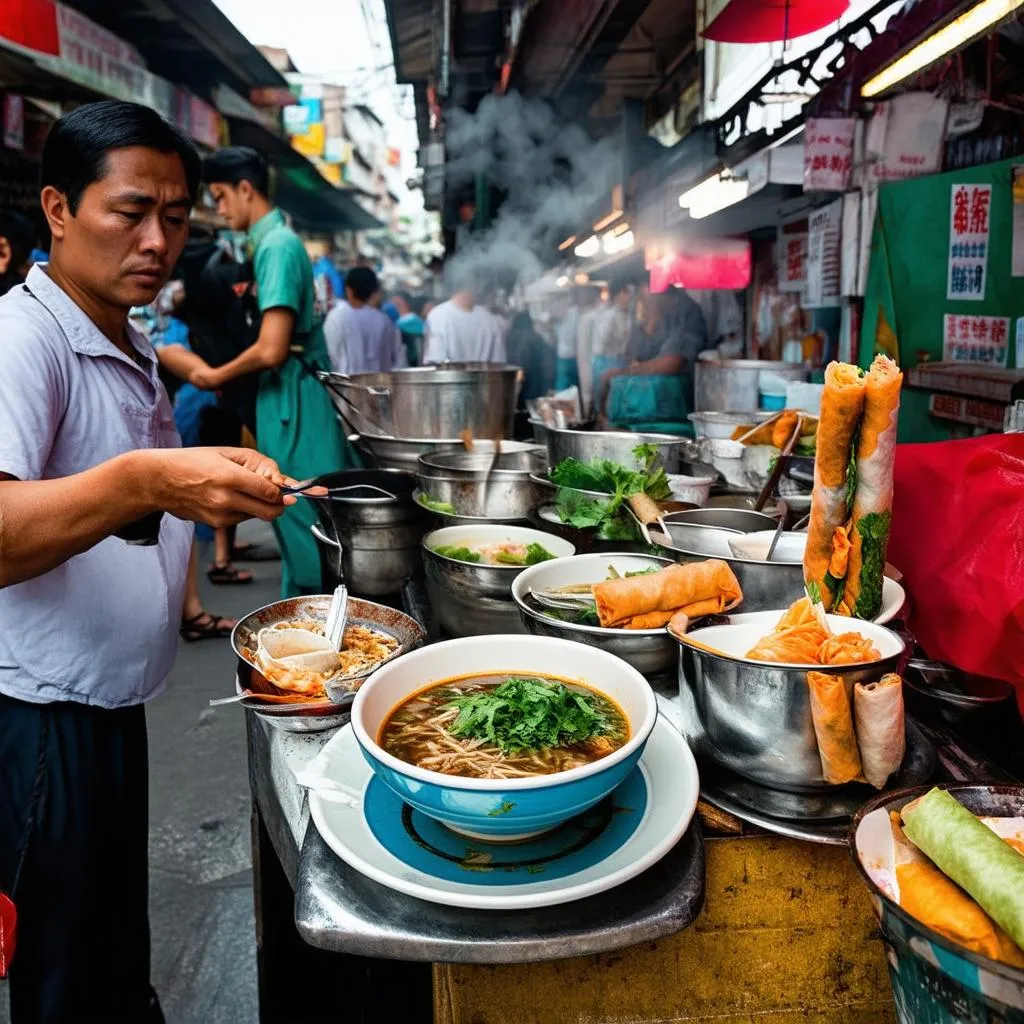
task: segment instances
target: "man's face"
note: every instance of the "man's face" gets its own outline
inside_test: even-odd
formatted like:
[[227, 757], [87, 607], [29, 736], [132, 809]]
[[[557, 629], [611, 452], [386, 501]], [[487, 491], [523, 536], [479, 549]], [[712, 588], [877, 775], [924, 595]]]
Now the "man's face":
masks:
[[187, 240], [189, 211], [191, 206], [184, 166], [179, 156], [139, 146], [111, 150], [106, 157], [106, 174], [85, 189], [74, 216], [62, 202], [56, 216], [43, 195], [55, 241], [53, 257], [64, 274], [101, 300], [123, 308], [150, 304], [165, 284]]
[[250, 205], [251, 187], [248, 182], [242, 182], [237, 185], [222, 183], [211, 183], [208, 187], [211, 195], [215, 201], [218, 214], [224, 218], [233, 231], [247, 231], [251, 227], [250, 218]]
[[615, 305], [621, 310], [627, 310], [629, 306], [631, 295], [629, 288], [624, 288], [617, 293], [614, 300]]

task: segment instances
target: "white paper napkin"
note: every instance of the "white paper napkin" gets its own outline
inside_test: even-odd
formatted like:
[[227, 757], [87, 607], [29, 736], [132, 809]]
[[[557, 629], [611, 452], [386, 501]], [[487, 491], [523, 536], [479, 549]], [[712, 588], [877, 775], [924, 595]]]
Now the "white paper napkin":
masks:
[[339, 731], [306, 766], [294, 775], [300, 786], [317, 792], [326, 798], [352, 806], [361, 806], [368, 766], [348, 727]]

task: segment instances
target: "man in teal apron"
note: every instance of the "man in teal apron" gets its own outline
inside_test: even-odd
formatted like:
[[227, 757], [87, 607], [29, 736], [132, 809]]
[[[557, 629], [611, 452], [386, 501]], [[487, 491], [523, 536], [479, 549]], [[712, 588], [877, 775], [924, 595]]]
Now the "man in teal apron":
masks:
[[605, 416], [611, 423], [637, 430], [645, 429], [669, 433], [681, 433], [688, 429], [687, 416], [692, 407], [692, 373], [697, 354], [708, 346], [708, 333], [703, 314], [698, 304], [680, 288], [670, 288], [668, 292], [652, 298], [656, 305], [656, 315], [641, 328], [632, 332], [627, 353], [630, 365], [606, 369], [601, 377], [608, 396], [605, 408]]
[[[260, 451], [283, 462], [297, 479], [304, 479], [358, 465], [358, 457], [346, 441], [327, 392], [314, 375], [318, 369], [329, 369], [321, 322], [314, 315], [314, 288], [312, 268], [300, 238], [286, 225], [283, 213], [268, 201], [268, 166], [260, 154], [248, 147], [233, 147], [220, 150], [205, 162], [204, 177], [220, 213], [234, 230], [247, 230], [262, 321], [257, 341], [233, 360], [217, 368], [199, 365], [189, 378], [198, 387], [215, 390], [242, 374], [261, 372], [256, 407], [256, 440]], [[282, 553], [282, 593], [284, 597], [320, 592], [320, 557], [310, 529], [316, 518], [312, 503], [300, 500], [273, 524]]]

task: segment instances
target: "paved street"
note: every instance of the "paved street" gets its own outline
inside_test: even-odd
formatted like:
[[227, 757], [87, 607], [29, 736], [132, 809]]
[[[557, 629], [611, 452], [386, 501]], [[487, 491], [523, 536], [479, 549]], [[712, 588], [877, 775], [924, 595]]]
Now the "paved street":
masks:
[[[247, 778], [243, 711], [237, 707], [208, 708], [208, 699], [233, 692], [234, 659], [227, 640], [208, 640], [191, 644], [180, 642], [179, 656], [166, 691], [149, 706], [151, 821], [150, 856], [153, 978], [169, 1024], [249, 1024], [257, 1019], [256, 981], [249, 823], [250, 804]], [[258, 579], [251, 586], [213, 587], [202, 576], [203, 596], [207, 609], [235, 617], [278, 598], [280, 562], [245, 563]], [[245, 524], [238, 540], [270, 541], [272, 533], [264, 524]], [[0, 984], [0, 1024], [8, 1024], [6, 986]]]

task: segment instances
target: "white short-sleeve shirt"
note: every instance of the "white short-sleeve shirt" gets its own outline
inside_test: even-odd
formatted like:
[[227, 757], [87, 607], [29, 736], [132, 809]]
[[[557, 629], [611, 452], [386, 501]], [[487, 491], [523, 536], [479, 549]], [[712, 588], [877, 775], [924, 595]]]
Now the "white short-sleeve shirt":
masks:
[[[193, 525], [164, 514], [156, 546], [135, 546], [112, 536], [39, 577], [0, 589], [0, 693], [30, 702], [73, 701], [111, 708], [139, 703], [161, 690], [174, 660]], [[138, 365], [109, 341], [39, 264], [31, 270], [26, 282], [0, 299], [0, 472], [26, 481], [70, 476], [131, 450], [181, 446], [150, 343], [129, 327], [128, 334], [141, 359]]]
[[426, 338], [423, 357], [423, 365], [450, 362], [474, 362], [505, 363], [507, 357], [506, 330], [502, 321], [479, 303], [470, 311], [463, 310], [450, 300], [440, 304], [429, 313], [425, 326]]

